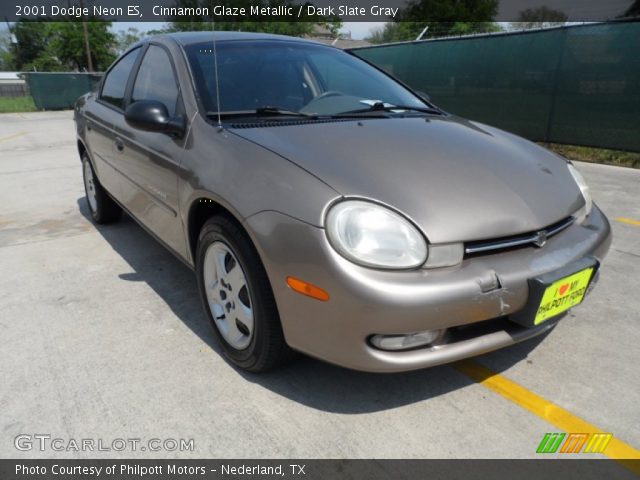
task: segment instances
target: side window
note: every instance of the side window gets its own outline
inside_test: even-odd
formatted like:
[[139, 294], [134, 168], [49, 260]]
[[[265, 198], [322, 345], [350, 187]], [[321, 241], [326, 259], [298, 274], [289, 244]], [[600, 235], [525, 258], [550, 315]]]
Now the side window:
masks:
[[107, 74], [104, 81], [100, 98], [104, 101], [113, 105], [119, 108], [124, 108], [124, 96], [128, 79], [137, 57], [140, 50], [136, 48], [120, 59], [116, 64]]
[[153, 100], [158, 101], [164, 104], [170, 116], [174, 116], [178, 97], [178, 89], [169, 57], [165, 50], [157, 46], [150, 45], [140, 65], [133, 89], [132, 102], [139, 100]]

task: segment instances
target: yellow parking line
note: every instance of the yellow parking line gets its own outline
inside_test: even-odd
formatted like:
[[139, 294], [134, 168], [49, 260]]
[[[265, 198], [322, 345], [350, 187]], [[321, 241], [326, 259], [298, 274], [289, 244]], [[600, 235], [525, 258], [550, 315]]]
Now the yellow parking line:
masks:
[[615, 220], [619, 222], [620, 222], [636, 226], [640, 226], [640, 221], [635, 220], [623, 217], [617, 217]]
[[15, 134], [0, 138], [0, 142], [1, 142], [13, 139], [26, 134], [27, 133], [29, 133], [25, 131], [21, 132], [19, 132]]
[[[583, 420], [550, 401], [530, 391], [516, 383], [471, 360], [465, 360], [453, 364], [454, 368], [487, 388], [545, 420], [564, 432], [593, 433], [605, 432], [606, 431]], [[640, 474], [640, 464], [636, 462], [625, 462], [625, 460], [640, 460], [640, 451], [625, 443], [615, 438], [615, 431], [614, 435], [604, 453], [608, 457], [617, 461], [637, 474]], [[533, 439], [534, 443], [540, 439]]]

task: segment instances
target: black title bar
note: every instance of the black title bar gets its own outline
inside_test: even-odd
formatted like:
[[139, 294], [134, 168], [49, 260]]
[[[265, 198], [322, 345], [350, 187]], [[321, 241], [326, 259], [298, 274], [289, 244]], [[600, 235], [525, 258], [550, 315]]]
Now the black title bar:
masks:
[[320, 18], [337, 19], [344, 21], [406, 21], [423, 22], [490, 21], [513, 22], [522, 19], [523, 12], [533, 13], [534, 18], [552, 21], [561, 18], [571, 22], [612, 20], [639, 16], [638, 3], [633, 0], [585, 0], [570, 2], [563, 0], [473, 0], [462, 2], [438, 0], [204, 0], [18, 0], [11, 2], [0, 2], [0, 19], [13, 22], [23, 19], [50, 21], [77, 20], [143, 22], [201, 21], [206, 22], [315, 21]]
[[174, 480], [191, 479], [214, 480], [244, 479], [277, 480], [388, 480], [451, 479], [533, 479], [554, 478], [586, 480], [612, 478], [619, 480], [635, 478], [640, 466], [640, 460], [618, 461], [575, 458], [571, 460], [557, 459], [533, 460], [106, 460], [0, 460], [0, 479], [5, 480], [65, 480], [92, 479]]

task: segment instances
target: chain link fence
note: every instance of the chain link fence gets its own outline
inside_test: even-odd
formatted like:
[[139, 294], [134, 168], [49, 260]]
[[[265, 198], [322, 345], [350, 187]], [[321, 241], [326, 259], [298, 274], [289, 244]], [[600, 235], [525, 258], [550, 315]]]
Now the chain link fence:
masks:
[[452, 113], [499, 127], [535, 141], [569, 144], [640, 152], [640, 22], [612, 22], [571, 26], [541, 30], [391, 44], [353, 49], [353, 53], [388, 71], [416, 89], [429, 93], [435, 103]]

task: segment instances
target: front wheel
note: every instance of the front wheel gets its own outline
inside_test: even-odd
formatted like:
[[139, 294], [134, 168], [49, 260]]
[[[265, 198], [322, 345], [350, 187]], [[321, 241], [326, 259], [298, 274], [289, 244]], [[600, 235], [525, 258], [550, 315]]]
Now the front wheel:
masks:
[[119, 205], [110, 197], [97, 178], [86, 152], [82, 157], [83, 177], [86, 197], [91, 215], [94, 221], [101, 224], [114, 222], [120, 218], [122, 211]]
[[196, 258], [196, 269], [200, 294], [206, 312], [227, 358], [238, 367], [251, 372], [263, 372], [283, 363], [291, 353], [284, 338], [278, 313], [270, 283], [258, 254], [246, 233], [234, 222], [223, 216], [216, 216], [207, 221], [200, 232]]

